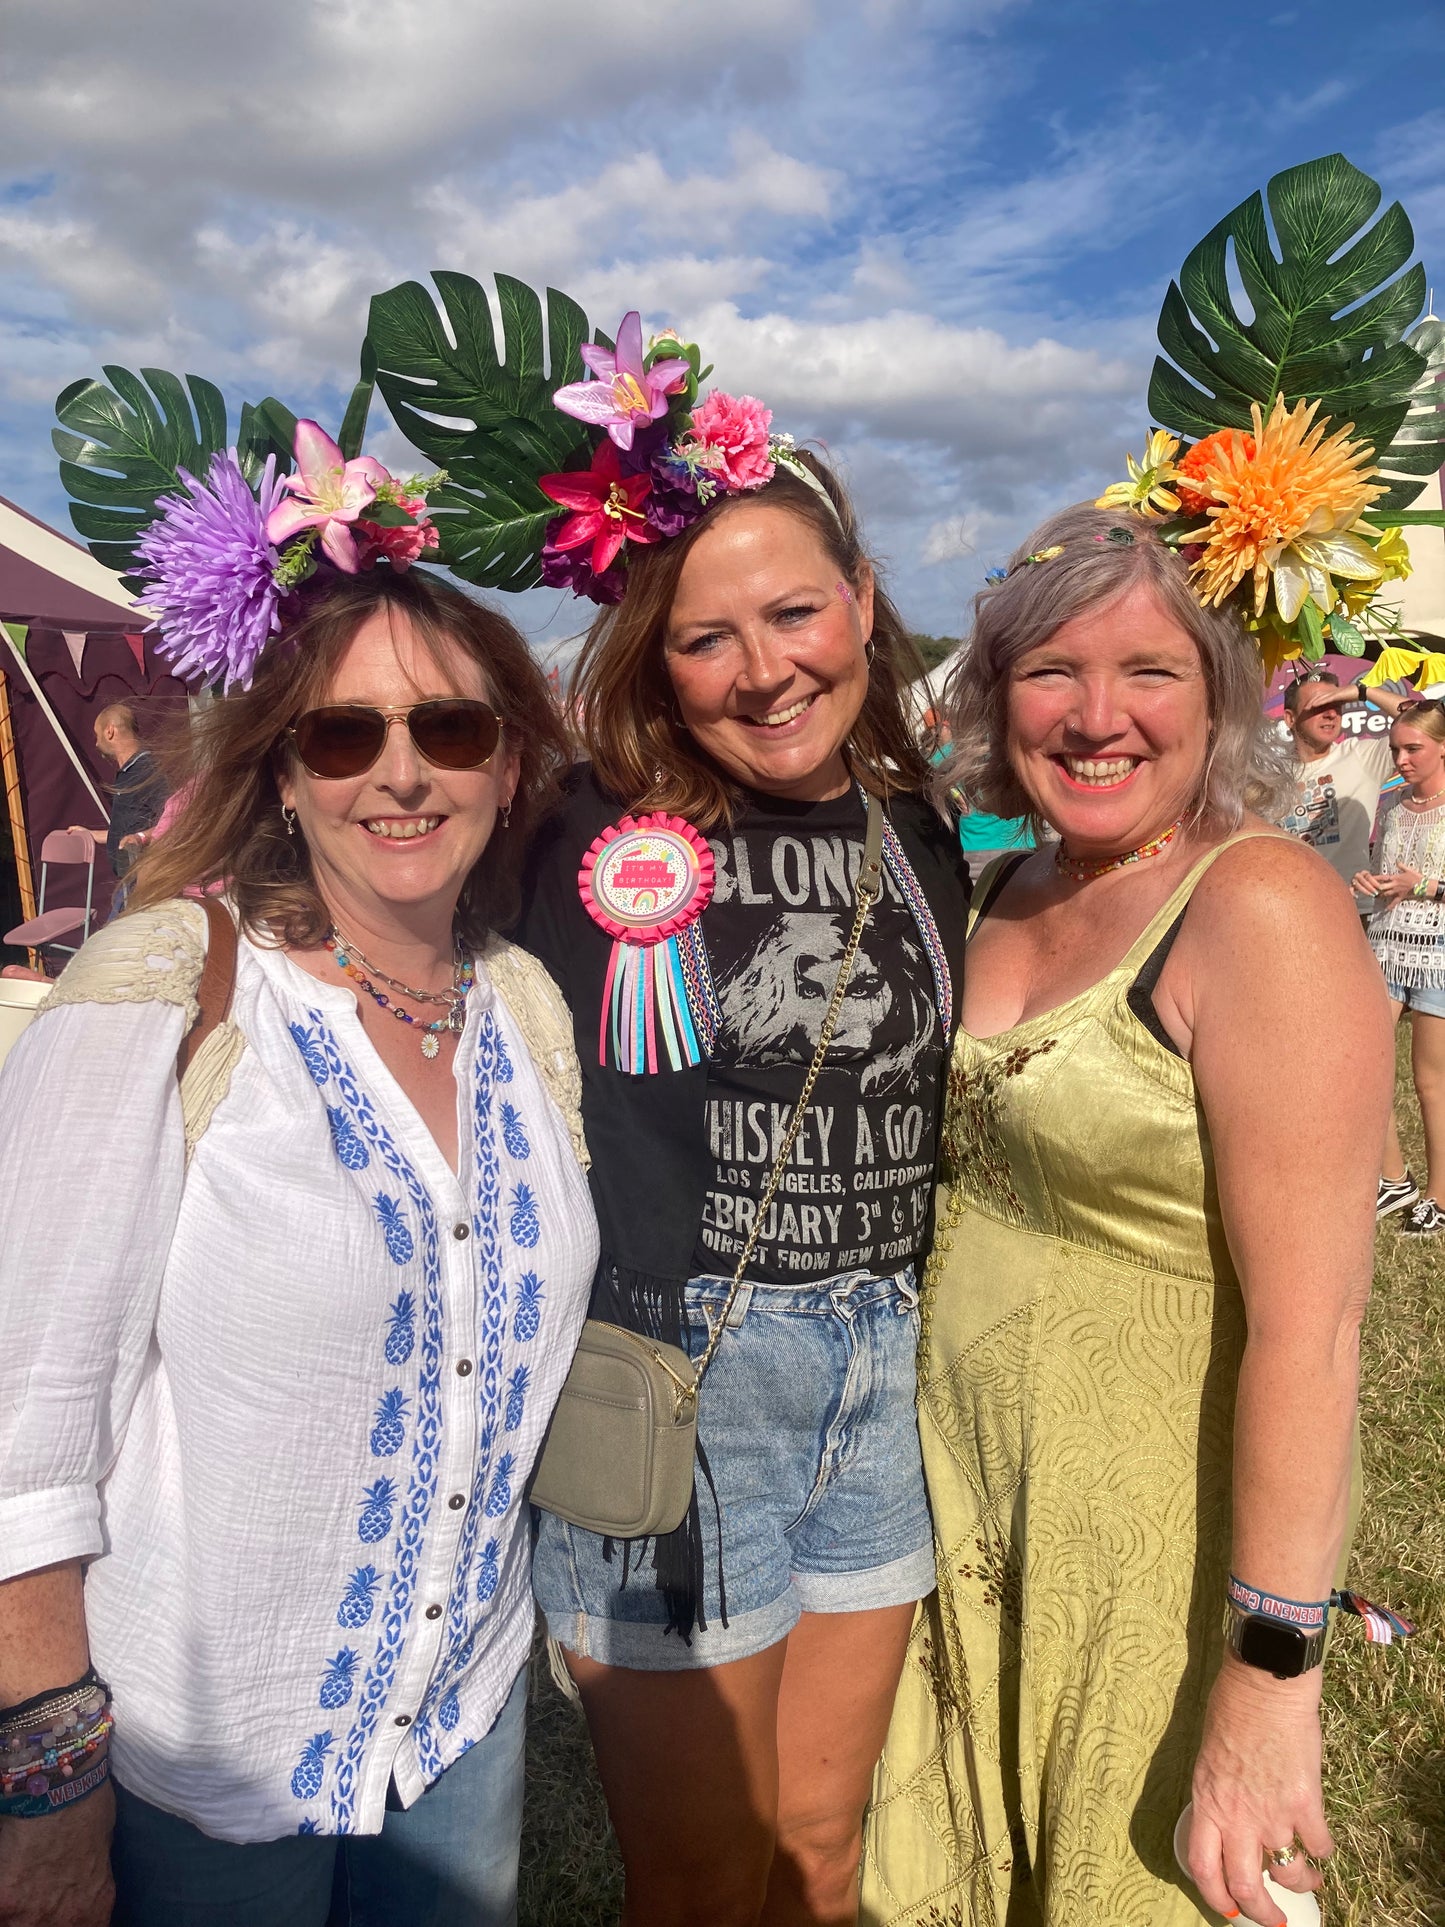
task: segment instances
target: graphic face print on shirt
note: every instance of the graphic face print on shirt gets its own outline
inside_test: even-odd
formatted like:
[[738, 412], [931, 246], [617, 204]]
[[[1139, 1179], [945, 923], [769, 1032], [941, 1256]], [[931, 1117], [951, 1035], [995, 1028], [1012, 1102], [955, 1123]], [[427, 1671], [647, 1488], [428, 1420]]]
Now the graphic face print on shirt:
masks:
[[[863, 805], [851, 796], [783, 814], [752, 810], [733, 833], [711, 838], [717, 882], [704, 930], [723, 1019], [708, 1080], [706, 1127], [714, 1167], [695, 1256], [699, 1271], [727, 1274], [741, 1252], [820, 1033], [855, 916], [854, 884], [862, 861]], [[777, 1283], [857, 1269], [888, 1271], [908, 1262], [920, 1245], [932, 1180], [942, 1033], [928, 957], [911, 914], [888, 874], [866, 926], [832, 1043], [747, 1274]]]

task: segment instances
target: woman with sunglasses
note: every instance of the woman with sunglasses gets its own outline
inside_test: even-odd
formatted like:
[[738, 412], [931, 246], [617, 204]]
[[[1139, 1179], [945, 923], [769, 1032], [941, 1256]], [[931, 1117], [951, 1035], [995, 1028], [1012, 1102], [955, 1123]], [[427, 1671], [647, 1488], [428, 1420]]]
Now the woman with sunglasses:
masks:
[[1434, 698], [1403, 703], [1389, 734], [1394, 766], [1409, 787], [1385, 817], [1374, 870], [1362, 870], [1353, 878], [1354, 889], [1375, 903], [1367, 934], [1383, 971], [1396, 1022], [1407, 1011], [1411, 1019], [1412, 1073], [1425, 1134], [1426, 1178], [1423, 1194], [1406, 1166], [1393, 1113], [1387, 1140], [1381, 1186], [1410, 1207], [1397, 1226], [1405, 1235], [1430, 1236], [1445, 1231], [1445, 704]]
[[[510, 622], [434, 578], [383, 567], [308, 583], [248, 684], [201, 709], [179, 762], [185, 806], [139, 864], [129, 913], [83, 950], [7, 1064], [0, 1096], [0, 1544], [0, 1707], [65, 1729], [58, 1757], [0, 1783], [0, 1921], [95, 1927], [111, 1918], [106, 1858], [114, 1805], [115, 1920], [136, 1927], [323, 1927], [342, 1888], [347, 1920], [404, 1927], [503, 1927], [514, 1920], [531, 1598], [525, 1488], [581, 1326], [596, 1256], [566, 1015], [542, 967], [494, 935], [515, 910], [523, 852], [566, 756], [546, 684]], [[210, 913], [192, 896], [219, 888], [239, 931], [228, 1018], [209, 1033], [179, 1091], [176, 1056], [195, 1010]]]

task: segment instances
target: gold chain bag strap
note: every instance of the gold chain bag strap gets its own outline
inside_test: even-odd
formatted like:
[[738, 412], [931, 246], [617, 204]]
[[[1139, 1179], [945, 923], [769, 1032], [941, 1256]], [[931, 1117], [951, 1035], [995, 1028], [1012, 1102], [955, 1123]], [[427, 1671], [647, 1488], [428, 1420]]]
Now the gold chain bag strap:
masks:
[[682, 1349], [599, 1320], [586, 1321], [528, 1492], [533, 1503], [583, 1529], [621, 1539], [646, 1538], [674, 1531], [686, 1516], [693, 1494], [699, 1390], [729, 1321], [768, 1210], [780, 1184], [840, 1016], [867, 917], [882, 890], [883, 806], [869, 793], [863, 861], [855, 888], [856, 913], [814, 1054], [733, 1275], [729, 1292], [696, 1367]]

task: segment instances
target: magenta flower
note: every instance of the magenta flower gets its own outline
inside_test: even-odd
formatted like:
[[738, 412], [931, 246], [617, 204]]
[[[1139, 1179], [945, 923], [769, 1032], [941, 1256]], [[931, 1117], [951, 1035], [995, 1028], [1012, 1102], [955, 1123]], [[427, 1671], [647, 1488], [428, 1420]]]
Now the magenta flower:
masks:
[[687, 463], [716, 477], [719, 486], [731, 490], [752, 490], [771, 481], [775, 466], [769, 452], [770, 410], [754, 397], [715, 393], [693, 410], [689, 432], [677, 442], [676, 454]]
[[611, 440], [622, 450], [631, 449], [635, 427], [658, 419], [667, 412], [669, 392], [681, 387], [690, 367], [684, 358], [661, 359], [645, 370], [640, 314], [631, 310], [619, 325], [615, 352], [591, 344], [580, 347], [581, 358], [597, 379], [568, 385], [555, 392], [553, 402], [562, 412], [595, 426], [605, 427]]
[[425, 496], [404, 493], [398, 488], [393, 499], [396, 506], [415, 518], [407, 525], [380, 526], [362, 514], [353, 529], [360, 566], [364, 568], [372, 566], [380, 557], [385, 557], [393, 569], [403, 573], [428, 550], [440, 547], [436, 527], [426, 517]]
[[347, 462], [338, 446], [315, 421], [304, 419], [297, 422], [295, 438], [296, 473], [282, 479], [279, 491], [295, 499], [281, 501], [267, 519], [267, 536], [276, 545], [310, 527], [320, 528], [320, 548], [341, 572], [357, 574], [362, 564], [350, 526], [376, 497], [379, 488], [392, 480], [387, 470], [372, 458], [363, 456]]
[[597, 577], [605, 574], [627, 541], [646, 545], [658, 540], [658, 531], [648, 523], [643, 505], [653, 491], [652, 479], [646, 474], [623, 476], [614, 443], [604, 440], [596, 450], [590, 470], [549, 474], [538, 480], [542, 492], [561, 506], [574, 511], [548, 539], [553, 551], [566, 551], [591, 543], [590, 565]]

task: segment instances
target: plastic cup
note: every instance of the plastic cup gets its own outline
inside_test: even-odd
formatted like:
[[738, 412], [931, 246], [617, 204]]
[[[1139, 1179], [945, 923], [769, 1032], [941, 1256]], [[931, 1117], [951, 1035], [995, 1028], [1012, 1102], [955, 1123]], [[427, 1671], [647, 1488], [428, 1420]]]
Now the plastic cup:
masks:
[[[1321, 1915], [1317, 1897], [1313, 1892], [1300, 1893], [1281, 1886], [1265, 1871], [1263, 1878], [1264, 1889], [1284, 1914], [1289, 1927], [1320, 1927]], [[1193, 1804], [1184, 1809], [1176, 1826], [1174, 1837], [1175, 1858], [1181, 1870], [1192, 1883], [1185, 1857]], [[1241, 1913], [1235, 1927], [1261, 1927], [1259, 1923]]]

